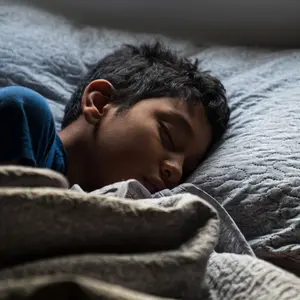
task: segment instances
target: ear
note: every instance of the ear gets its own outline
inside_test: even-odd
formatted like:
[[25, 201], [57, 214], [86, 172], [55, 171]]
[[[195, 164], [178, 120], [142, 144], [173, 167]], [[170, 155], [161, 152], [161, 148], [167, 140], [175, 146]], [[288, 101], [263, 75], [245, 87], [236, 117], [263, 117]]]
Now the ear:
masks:
[[113, 91], [113, 87], [110, 82], [102, 79], [98, 79], [91, 82], [85, 89], [82, 98], [82, 111], [86, 121], [92, 125], [96, 125], [100, 121], [102, 114], [103, 116], [105, 106], [110, 102], [112, 97]]

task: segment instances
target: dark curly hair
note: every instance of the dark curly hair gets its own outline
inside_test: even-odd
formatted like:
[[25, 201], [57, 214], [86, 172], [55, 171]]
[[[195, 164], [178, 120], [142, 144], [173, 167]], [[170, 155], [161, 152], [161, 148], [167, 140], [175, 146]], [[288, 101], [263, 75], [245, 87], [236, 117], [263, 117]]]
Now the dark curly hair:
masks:
[[213, 142], [219, 139], [225, 130], [229, 119], [229, 110], [225, 91], [224, 87], [219, 80], [211, 75], [207, 72], [199, 70], [197, 60], [193, 63], [186, 58], [180, 57], [169, 49], [158, 42], [151, 44], [143, 44], [139, 46], [129, 45], [125, 45], [111, 54], [99, 61], [82, 80], [72, 96], [70, 101], [65, 108], [65, 112], [62, 124], [63, 129], [79, 117], [81, 113], [81, 101], [83, 93], [88, 84], [94, 80], [99, 79], [104, 79], [109, 81], [113, 85], [115, 90], [111, 101], [119, 106], [119, 110], [124, 110], [129, 108], [138, 102], [148, 98], [169, 97], [178, 99], [182, 99], [190, 105], [202, 103], [205, 109], [208, 120], [212, 128]]

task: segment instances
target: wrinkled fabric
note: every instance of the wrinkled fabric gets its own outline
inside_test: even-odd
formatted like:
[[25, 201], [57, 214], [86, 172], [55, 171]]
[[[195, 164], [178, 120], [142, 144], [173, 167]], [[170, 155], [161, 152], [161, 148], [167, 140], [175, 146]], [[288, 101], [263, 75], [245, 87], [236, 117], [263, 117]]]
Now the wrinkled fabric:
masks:
[[[157, 205], [163, 207], [172, 207], [174, 204], [174, 197], [170, 196], [185, 193], [193, 194], [203, 199], [215, 208], [218, 213], [220, 221], [220, 229], [221, 233], [215, 250], [219, 252], [224, 252], [240, 254], [248, 254], [254, 256], [254, 254], [250, 246], [230, 216], [222, 206], [213, 198], [202, 190], [191, 184], [183, 184], [172, 190], [166, 189], [157, 193], [152, 195], [140, 182], [134, 179], [115, 183], [89, 193], [91, 195], [104, 195], [139, 200], [153, 205]], [[70, 189], [83, 193], [85, 193], [79, 185], [73, 185]]]
[[[204, 199], [188, 193], [178, 194], [157, 199], [131, 199], [119, 198], [109, 195], [87, 194], [82, 191], [68, 190], [65, 179], [52, 171], [10, 166], [12, 167], [0, 167], [1, 180], [0, 193], [0, 296], [3, 300], [14, 299], [108, 299], [142, 300], [153, 299], [205, 299], [209, 300], [254, 299], [278, 299], [295, 300], [300, 299], [300, 279], [289, 273], [249, 255], [215, 252], [220, 233], [219, 215], [216, 209]], [[26, 187], [26, 182], [35, 175], [34, 187]]]

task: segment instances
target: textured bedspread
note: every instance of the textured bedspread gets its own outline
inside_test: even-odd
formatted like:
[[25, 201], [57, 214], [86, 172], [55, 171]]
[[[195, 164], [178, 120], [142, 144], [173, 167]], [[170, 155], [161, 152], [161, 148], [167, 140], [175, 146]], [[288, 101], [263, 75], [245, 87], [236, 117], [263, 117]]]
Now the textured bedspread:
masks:
[[249, 255], [223, 254], [213, 252], [219, 238], [219, 217], [216, 210], [205, 200], [190, 194], [175, 195], [159, 200], [160, 206], [155, 200], [141, 201], [117, 198], [111, 196], [91, 195], [66, 189], [67, 183], [63, 177], [50, 171], [16, 167], [0, 167], [0, 174], [0, 295], [0, 299], [45, 299], [45, 294], [52, 299], [113, 299], [140, 300], [155, 299], [152, 295], [161, 298], [222, 300], [243, 299], [254, 300], [261, 299], [300, 300], [300, 279], [289, 273]]
[[222, 142], [216, 150], [198, 169], [189, 180], [207, 192], [223, 204], [247, 239], [257, 256], [273, 262], [295, 272], [300, 276], [300, 151], [300, 50], [275, 51], [225, 48], [220, 49], [210, 48], [196, 55], [202, 59], [202, 65], [221, 77], [227, 89], [232, 111], [229, 128]]

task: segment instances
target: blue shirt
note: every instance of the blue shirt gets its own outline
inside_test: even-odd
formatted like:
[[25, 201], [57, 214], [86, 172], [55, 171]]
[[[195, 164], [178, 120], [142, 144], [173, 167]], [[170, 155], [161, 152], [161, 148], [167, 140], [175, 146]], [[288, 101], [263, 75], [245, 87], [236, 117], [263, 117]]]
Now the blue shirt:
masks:
[[66, 175], [67, 161], [67, 156], [62, 142], [55, 129], [55, 122], [49, 106], [45, 98], [32, 90], [24, 87], [15, 86], [0, 88], [0, 163], [13, 163], [35, 167], [52, 169]]

